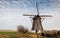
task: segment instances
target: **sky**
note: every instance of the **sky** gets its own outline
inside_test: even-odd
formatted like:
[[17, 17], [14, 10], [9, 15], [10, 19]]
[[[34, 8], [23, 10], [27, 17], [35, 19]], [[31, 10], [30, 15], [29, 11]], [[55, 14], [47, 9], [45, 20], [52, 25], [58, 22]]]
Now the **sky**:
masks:
[[37, 2], [39, 6], [40, 15], [44, 14], [45, 15], [51, 15], [53, 16], [48, 18], [46, 17], [45, 19], [42, 23], [43, 29], [46, 30], [60, 30], [60, 0], [0, 0], [0, 30], [17, 30], [17, 26], [20, 25], [22, 25], [27, 28], [31, 29], [32, 25], [32, 24], [31, 20], [29, 16], [23, 16], [23, 14], [34, 14], [32, 15], [37, 14], [36, 7], [35, 3], [36, 5], [36, 1]]

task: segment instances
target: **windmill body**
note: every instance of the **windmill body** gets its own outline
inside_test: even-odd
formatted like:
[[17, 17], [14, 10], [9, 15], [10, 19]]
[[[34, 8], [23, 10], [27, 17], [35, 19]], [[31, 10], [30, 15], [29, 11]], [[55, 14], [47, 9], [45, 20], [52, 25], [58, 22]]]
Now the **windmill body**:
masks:
[[43, 29], [40, 16], [38, 15], [34, 16], [33, 19], [32, 30], [36, 30], [36, 31], [40, 30], [42, 33]]

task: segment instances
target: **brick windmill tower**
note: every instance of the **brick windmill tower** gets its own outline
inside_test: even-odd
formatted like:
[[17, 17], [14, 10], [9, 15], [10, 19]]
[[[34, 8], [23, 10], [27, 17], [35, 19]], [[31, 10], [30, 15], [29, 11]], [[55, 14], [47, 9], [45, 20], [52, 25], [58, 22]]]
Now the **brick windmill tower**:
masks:
[[43, 32], [42, 21], [40, 20], [44, 19], [40, 17], [51, 17], [51, 15], [40, 15], [39, 12], [39, 8], [37, 3], [36, 2], [37, 13], [39, 14], [35, 15], [23, 14], [25, 16], [35, 16], [31, 19], [33, 20], [32, 29], [33, 30], [37, 31], [35, 32], [37, 33], [40, 29], [41, 34]]

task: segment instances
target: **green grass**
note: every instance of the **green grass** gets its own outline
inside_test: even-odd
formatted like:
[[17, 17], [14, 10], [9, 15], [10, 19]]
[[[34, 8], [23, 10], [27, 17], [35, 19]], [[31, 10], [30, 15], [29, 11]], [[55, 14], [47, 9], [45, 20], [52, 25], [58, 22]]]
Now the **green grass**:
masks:
[[1, 37], [6, 38], [13, 38], [21, 36], [32, 36], [36, 34], [32, 33], [28, 33], [24, 34], [19, 32], [0, 32], [0, 38], [3, 38]]

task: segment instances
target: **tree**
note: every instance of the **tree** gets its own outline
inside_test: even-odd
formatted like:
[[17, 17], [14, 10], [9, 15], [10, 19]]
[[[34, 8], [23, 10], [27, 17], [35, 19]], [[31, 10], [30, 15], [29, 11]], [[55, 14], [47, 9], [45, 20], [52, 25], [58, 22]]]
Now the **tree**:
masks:
[[23, 25], [19, 25], [17, 28], [19, 32], [24, 33], [24, 34], [28, 32], [28, 28], [24, 28], [24, 26]]

